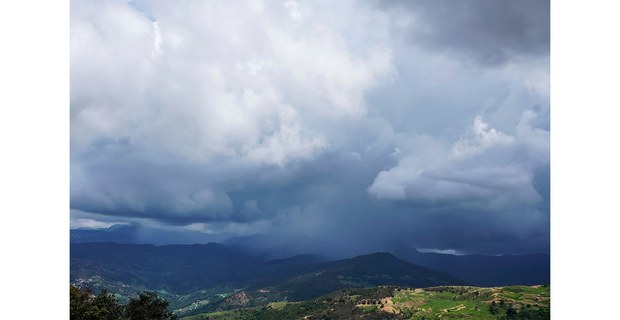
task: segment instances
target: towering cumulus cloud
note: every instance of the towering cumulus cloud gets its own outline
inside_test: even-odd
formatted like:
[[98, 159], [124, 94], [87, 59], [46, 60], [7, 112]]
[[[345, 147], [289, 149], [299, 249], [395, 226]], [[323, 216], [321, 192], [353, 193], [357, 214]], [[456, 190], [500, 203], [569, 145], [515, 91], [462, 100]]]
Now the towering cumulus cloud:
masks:
[[319, 250], [336, 241], [342, 243], [342, 253], [375, 249], [402, 242], [421, 248], [489, 253], [549, 251], [549, 108], [548, 1], [461, 1], [457, 4], [441, 1], [249, 1], [245, 3], [226, 1], [86, 1], [71, 2], [71, 202], [73, 227], [108, 225], [116, 223], [143, 225], [176, 232], [198, 232], [214, 239], [260, 234], [282, 241], [298, 242], [299, 250]]

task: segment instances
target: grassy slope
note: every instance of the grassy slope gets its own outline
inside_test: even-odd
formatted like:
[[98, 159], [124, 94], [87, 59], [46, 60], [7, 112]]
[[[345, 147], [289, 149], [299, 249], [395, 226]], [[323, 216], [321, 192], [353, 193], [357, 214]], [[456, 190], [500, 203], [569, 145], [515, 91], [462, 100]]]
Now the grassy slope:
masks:
[[313, 319], [329, 318], [334, 319], [521, 319], [527, 316], [528, 319], [549, 319], [549, 286], [514, 286], [499, 288], [487, 288], [454, 286], [419, 289], [403, 289], [385, 286], [361, 289], [346, 289], [312, 300], [293, 303], [271, 303], [264, 306], [201, 314], [182, 319], [190, 320], [215, 319], [223, 320], [242, 319], [298, 319], [306, 317]]
[[512, 312], [515, 319], [527, 314], [530, 319], [549, 319], [549, 296], [550, 288], [546, 286], [535, 287], [519, 286], [511, 286], [500, 288], [456, 287], [446, 287], [430, 288], [423, 290], [404, 290], [396, 291], [392, 300], [397, 310], [407, 318], [416, 319], [420, 318], [433, 319], [441, 317], [443, 319], [458, 319], [462, 318], [479, 319], [495, 319], [507, 316]]

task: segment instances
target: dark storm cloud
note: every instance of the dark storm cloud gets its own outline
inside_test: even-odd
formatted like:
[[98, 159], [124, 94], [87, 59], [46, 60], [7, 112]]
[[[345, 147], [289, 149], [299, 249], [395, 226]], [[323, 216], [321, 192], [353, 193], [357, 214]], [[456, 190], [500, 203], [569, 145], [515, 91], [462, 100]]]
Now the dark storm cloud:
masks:
[[[247, 223], [268, 219], [282, 219], [297, 214], [303, 214], [300, 210], [330, 201], [339, 204], [348, 204], [353, 192], [357, 198], [367, 198], [366, 187], [371, 184], [377, 171], [396, 163], [389, 152], [393, 145], [378, 140], [372, 143], [373, 150], [361, 151], [364, 159], [354, 152], [329, 152], [310, 161], [288, 163], [285, 167], [252, 163], [226, 158], [196, 163], [177, 157], [151, 153], [126, 141], [109, 141], [97, 143], [93, 147], [72, 155], [71, 207], [86, 212], [104, 213], [112, 216], [130, 218], [149, 218], [176, 225], [197, 222], [224, 222]], [[350, 137], [343, 135], [344, 143], [348, 148], [367, 148], [364, 142], [376, 133], [369, 122], [349, 129], [359, 133]]]
[[414, 45], [430, 46], [430, 50], [446, 50], [455, 55], [467, 56], [482, 64], [489, 65], [501, 64], [515, 57], [523, 55], [548, 55], [550, 40], [550, 6], [548, 0], [464, 0], [460, 1], [448, 0], [416, 0], [412, 1], [394, 1], [380, 2], [381, 6], [394, 10], [407, 9], [414, 16], [407, 36]]
[[397, 242], [421, 248], [492, 254], [549, 251], [549, 181], [548, 3], [520, 1], [393, 2], [371, 5], [367, 2], [255, 2], [243, 7], [227, 2], [149, 2], [147, 15], [141, 1], [72, 2], [71, 117], [71, 202], [73, 226], [104, 226], [118, 222], [141, 226], [145, 239], [164, 231], [172, 243], [176, 233], [184, 241], [264, 234], [271, 246], [280, 243], [298, 251], [347, 255], [387, 249]]
[[[278, 170], [274, 174], [274, 168], [265, 167], [259, 173], [255, 167], [224, 160], [213, 162], [207, 165], [193, 163], [184, 159], [153, 154], [127, 144], [112, 146], [107, 144], [72, 157], [72, 176], [71, 207], [87, 212], [103, 213], [114, 216], [133, 218], [149, 218], [172, 224], [187, 224], [193, 222], [208, 222], [223, 221], [246, 222], [268, 218], [273, 215], [273, 211], [261, 210], [255, 198], [239, 196], [230, 197], [238, 190], [269, 190], [294, 178], [295, 172], [291, 169]], [[257, 191], [256, 196], [266, 196]]]

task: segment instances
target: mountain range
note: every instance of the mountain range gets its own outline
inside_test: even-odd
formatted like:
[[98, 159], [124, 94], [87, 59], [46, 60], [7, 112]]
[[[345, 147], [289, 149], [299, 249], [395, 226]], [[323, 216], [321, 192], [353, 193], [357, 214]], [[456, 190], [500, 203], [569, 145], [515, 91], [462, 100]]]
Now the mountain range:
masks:
[[102, 242], [71, 243], [70, 277], [72, 284], [97, 290], [106, 288], [123, 300], [142, 290], [153, 290], [171, 302], [171, 307], [178, 315], [187, 316], [200, 313], [264, 305], [276, 301], [303, 301], [348, 288], [367, 288], [384, 285], [412, 288], [422, 288], [451, 285], [503, 286], [509, 284], [548, 284], [548, 255], [498, 256], [486, 256], [478, 255], [460, 256], [430, 253], [421, 253], [404, 245], [392, 252], [378, 252], [342, 259], [331, 259], [318, 255], [297, 255], [280, 259], [269, 259], [246, 248], [218, 243], [183, 245], [161, 245]]
[[284, 259], [266, 260], [247, 254], [235, 248], [216, 243], [189, 245], [169, 245], [159, 246], [139, 244], [124, 244], [104, 242], [71, 244], [70, 276], [72, 284], [81, 287], [89, 287], [96, 291], [106, 288], [123, 300], [141, 290], [155, 291], [171, 302], [172, 309], [183, 315], [188, 315], [217, 310], [230, 310], [238, 307], [257, 306], [276, 301], [299, 301], [313, 298], [346, 288], [362, 288], [380, 285], [392, 285], [416, 288], [446, 285], [462, 285], [467, 283], [448, 274], [408, 263], [387, 252], [372, 253], [351, 258], [327, 261], [319, 256], [300, 255]]
[[[550, 254], [538, 253], [496, 256], [475, 254], [469, 255], [459, 255], [424, 252], [420, 252], [414, 248], [403, 244], [398, 244], [386, 247], [383, 251], [389, 252], [403, 261], [449, 274], [470, 284], [482, 286], [533, 285], [550, 283]], [[225, 266], [235, 262], [242, 262], [243, 259], [267, 261], [257, 272], [269, 272], [281, 274], [289, 274], [297, 272], [297, 268], [309, 267], [313, 263], [336, 259], [314, 254], [299, 255], [300, 251], [295, 249], [295, 245], [290, 243], [282, 243], [264, 235], [257, 235], [246, 237], [237, 237], [219, 240], [220, 252], [228, 251], [228, 257], [220, 259]], [[169, 242], [173, 239], [179, 244], [207, 243], [209, 239], [204, 234], [197, 232], [184, 232], [182, 236], [177, 233], [168, 233], [125, 225], [115, 225], [106, 229], [71, 229], [71, 244], [103, 242], [112, 242], [126, 244], [152, 244], [161, 245]], [[193, 275], [197, 272], [192, 270], [192, 265], [200, 262], [185, 259], [174, 263], [177, 268], [188, 268], [186, 275]], [[198, 259], [208, 259], [199, 252], [201, 247], [188, 247], [193, 249], [183, 248]], [[248, 274], [247, 270], [234, 268], [242, 277]], [[217, 247], [216, 243], [211, 243], [207, 246]], [[208, 277], [197, 282], [201, 284], [205, 281]], [[177, 286], [183, 287], [183, 280]], [[177, 247], [162, 246], [166, 248], [181, 248]], [[210, 265], [206, 270], [216, 267]], [[192, 279], [187, 283], [196, 283]], [[280, 268], [277, 264], [285, 264]], [[226, 280], [234, 280], [232, 276]], [[130, 274], [132, 270], [125, 270]], [[292, 264], [293, 268], [286, 264]]]

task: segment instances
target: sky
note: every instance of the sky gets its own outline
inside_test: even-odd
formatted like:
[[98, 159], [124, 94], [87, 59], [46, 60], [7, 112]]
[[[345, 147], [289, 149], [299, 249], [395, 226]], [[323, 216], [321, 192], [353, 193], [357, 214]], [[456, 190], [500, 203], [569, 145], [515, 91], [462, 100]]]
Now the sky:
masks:
[[549, 1], [255, 1], [244, 3], [225, 1], [71, 1], [70, 33], [71, 227], [101, 228], [120, 223], [213, 241], [258, 234], [297, 245], [302, 250], [331, 250], [341, 253], [379, 250], [398, 242], [426, 251], [487, 254], [549, 252]]

